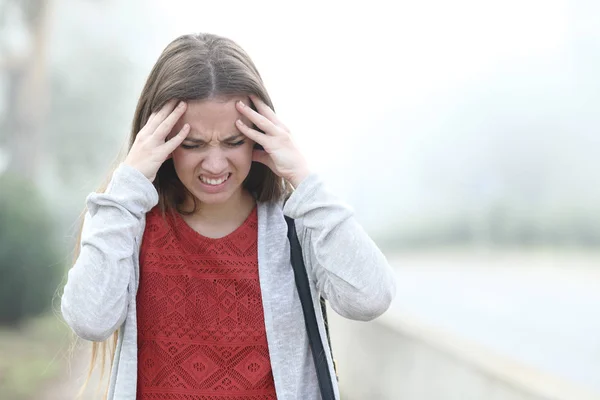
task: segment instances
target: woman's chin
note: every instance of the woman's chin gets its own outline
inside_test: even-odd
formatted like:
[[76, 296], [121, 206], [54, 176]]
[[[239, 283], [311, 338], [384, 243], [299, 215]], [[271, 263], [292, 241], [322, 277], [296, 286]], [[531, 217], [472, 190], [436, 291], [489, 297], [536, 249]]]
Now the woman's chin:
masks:
[[212, 205], [226, 204], [228, 201], [242, 190], [241, 185], [234, 187], [230, 185], [226, 185], [220, 188], [209, 188], [207, 189], [205, 184], [200, 183], [199, 185], [195, 185], [194, 188], [190, 191], [201, 204]]
[[211, 205], [219, 205], [229, 203], [234, 198], [242, 196], [243, 190], [243, 181], [240, 181], [237, 174], [234, 173], [229, 175], [228, 179], [223, 182], [215, 181], [208, 181], [204, 180], [199, 177], [188, 180], [184, 185], [188, 190], [200, 204]]

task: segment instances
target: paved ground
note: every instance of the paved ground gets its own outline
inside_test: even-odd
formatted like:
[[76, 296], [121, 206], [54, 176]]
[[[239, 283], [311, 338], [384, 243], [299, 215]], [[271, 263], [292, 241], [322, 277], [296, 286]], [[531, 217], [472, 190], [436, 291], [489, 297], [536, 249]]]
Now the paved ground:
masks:
[[[74, 351], [69, 363], [65, 367], [63, 372], [60, 377], [48, 383], [48, 384], [34, 400], [74, 400], [79, 392], [87, 375], [90, 359], [90, 355], [89, 350], [91, 346], [90, 342], [81, 341]], [[90, 384], [80, 399], [83, 400], [101, 400], [103, 392], [97, 391], [99, 379], [99, 370], [96, 370], [90, 380]]]
[[433, 253], [389, 257], [397, 273], [398, 293], [392, 311], [408, 312], [428, 323], [477, 341], [524, 362], [592, 389], [600, 393], [600, 255], [568, 254], [466, 253]]

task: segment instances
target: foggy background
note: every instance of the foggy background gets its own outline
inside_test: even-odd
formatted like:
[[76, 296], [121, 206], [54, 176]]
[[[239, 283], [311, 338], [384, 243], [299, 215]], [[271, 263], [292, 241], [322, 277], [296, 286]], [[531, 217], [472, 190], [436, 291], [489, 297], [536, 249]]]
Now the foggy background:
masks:
[[104, 181], [127, 141], [135, 104], [150, 69], [164, 47], [179, 34], [209, 31], [232, 38], [250, 54], [265, 82], [280, 118], [289, 128], [310, 163], [355, 210], [358, 218], [385, 252], [398, 274], [398, 298], [389, 313], [409, 313], [427, 322], [466, 337], [600, 395], [600, 265], [600, 158], [597, 153], [600, 143], [600, 2], [579, 0], [425, 1], [383, 2], [306, 1], [299, 3], [269, 1], [241, 2], [74, 0], [0, 0], [0, 309], [0, 395], [7, 400], [36, 399], [56, 389], [70, 359], [84, 359], [70, 349], [71, 338], [56, 313], [86, 196]]

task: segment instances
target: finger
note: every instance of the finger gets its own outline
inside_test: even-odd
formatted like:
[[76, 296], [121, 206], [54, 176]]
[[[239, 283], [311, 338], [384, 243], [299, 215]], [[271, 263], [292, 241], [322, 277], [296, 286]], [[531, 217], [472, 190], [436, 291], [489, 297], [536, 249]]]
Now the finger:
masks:
[[172, 99], [165, 104], [161, 109], [154, 113], [153, 112], [154, 117], [151, 117], [146, 124], [144, 128], [151, 136], [155, 132], [158, 127], [173, 111], [178, 104], [179, 103], [176, 99]]
[[152, 123], [152, 121], [155, 117], [156, 113], [152, 113], [141, 128], [139, 132], [137, 133], [136, 138], [139, 138], [145, 136], [149, 136], [151, 133], [149, 128]]
[[250, 95], [250, 99], [257, 109], [260, 114], [261, 114], [271, 121], [272, 123], [289, 132], [289, 130], [279, 119], [273, 110], [263, 101], [258, 97], [254, 95]]
[[[158, 113], [158, 110], [157, 112], [153, 112], [146, 121], [139, 133], [138, 136], [143, 135], [144, 135], [148, 136], [152, 134], [153, 130], [151, 130], [152, 125], [154, 120], [155, 121], [156, 121], [156, 117]], [[157, 125], [160, 123], [156, 123]]]
[[170, 154], [177, 149], [186, 138], [190, 131], [190, 125], [186, 123], [178, 133], [178, 134], [174, 136], [166, 142], [163, 146], [165, 153]]
[[255, 111], [250, 107], [245, 104], [241, 101], [238, 101], [236, 104], [237, 109], [244, 115], [250, 119], [257, 127], [265, 133], [275, 135], [281, 133], [281, 129], [271, 121], [264, 116]]
[[177, 122], [185, 112], [187, 107], [186, 103], [182, 101], [175, 108], [160, 124], [155, 130], [153, 135], [155, 135], [157, 140], [164, 141], [165, 139], [173, 129]]
[[147, 122], [143, 125], [145, 126], [151, 123], [154, 118], [155, 118], [156, 114], [157, 113], [153, 112], [146, 121]]
[[236, 125], [240, 131], [242, 133], [250, 139], [262, 146], [265, 147], [266, 142], [268, 142], [269, 138], [265, 134], [247, 126], [244, 122], [239, 119], [236, 121]]

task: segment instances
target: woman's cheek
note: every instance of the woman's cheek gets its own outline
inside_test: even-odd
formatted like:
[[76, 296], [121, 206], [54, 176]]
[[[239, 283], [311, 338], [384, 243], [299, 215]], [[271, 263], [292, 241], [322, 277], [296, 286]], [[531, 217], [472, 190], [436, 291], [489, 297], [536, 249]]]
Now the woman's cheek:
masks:
[[173, 158], [174, 166], [178, 174], [184, 176], [189, 174], [193, 172], [197, 163], [196, 158], [193, 153], [181, 148], [177, 148], [173, 153]]

